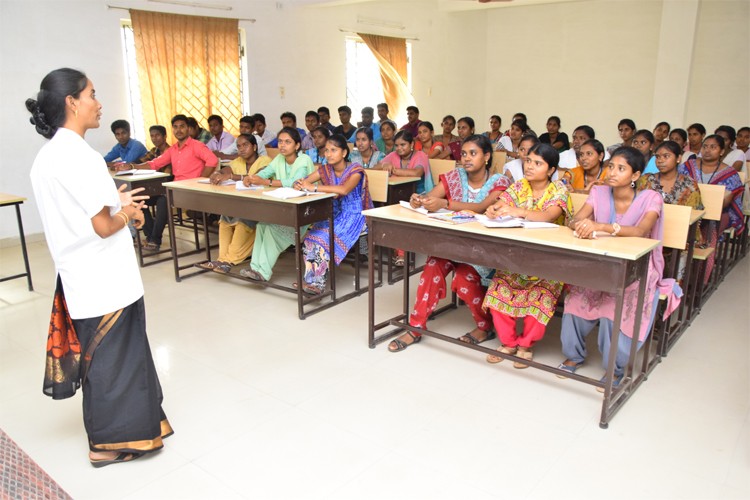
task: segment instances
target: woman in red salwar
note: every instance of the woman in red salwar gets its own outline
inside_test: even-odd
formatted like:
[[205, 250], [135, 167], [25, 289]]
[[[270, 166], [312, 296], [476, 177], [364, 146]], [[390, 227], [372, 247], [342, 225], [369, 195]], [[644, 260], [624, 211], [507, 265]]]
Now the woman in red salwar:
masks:
[[[410, 202], [413, 208], [423, 207], [430, 211], [445, 209], [457, 211], [466, 210], [481, 213], [496, 201], [500, 193], [508, 187], [509, 179], [501, 174], [489, 175], [492, 164], [492, 146], [487, 136], [471, 135], [462, 144], [460, 167], [440, 176], [438, 185], [425, 195], [412, 194]], [[476, 324], [473, 330], [458, 339], [475, 345], [494, 337], [490, 315], [481, 309], [482, 303], [492, 270], [466, 263], [429, 256], [419, 282], [414, 308], [409, 319], [409, 325], [419, 328], [426, 328], [426, 322], [440, 300], [446, 297], [446, 276], [453, 271], [452, 289], [470, 310]], [[411, 331], [407, 331], [398, 338], [390, 342], [388, 349], [392, 352], [398, 352], [421, 340], [421, 335]]]

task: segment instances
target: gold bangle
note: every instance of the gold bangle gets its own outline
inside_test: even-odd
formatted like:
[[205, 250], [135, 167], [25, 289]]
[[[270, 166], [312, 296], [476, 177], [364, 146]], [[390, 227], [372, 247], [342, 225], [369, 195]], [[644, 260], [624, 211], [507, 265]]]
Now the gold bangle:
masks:
[[130, 219], [128, 215], [123, 211], [120, 211], [115, 214], [115, 215], [120, 216], [124, 223], [124, 227], [128, 225]]

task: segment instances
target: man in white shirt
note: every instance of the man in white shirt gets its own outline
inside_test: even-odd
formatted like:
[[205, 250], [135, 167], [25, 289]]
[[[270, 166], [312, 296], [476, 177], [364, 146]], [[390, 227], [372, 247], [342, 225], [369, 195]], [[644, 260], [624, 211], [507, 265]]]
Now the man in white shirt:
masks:
[[224, 130], [223, 125], [223, 119], [217, 115], [211, 115], [208, 119], [209, 130], [212, 136], [206, 145], [215, 155], [230, 146], [235, 140], [233, 136]]
[[[258, 156], [263, 156], [267, 155], [264, 141], [259, 135], [254, 132], [255, 128], [255, 119], [251, 116], [244, 116], [240, 119], [239, 126], [240, 134], [251, 134], [255, 137], [257, 144], [257, 152]], [[236, 140], [228, 147], [216, 154], [221, 160], [231, 160], [237, 158], [238, 154], [237, 143], [236, 145]]]

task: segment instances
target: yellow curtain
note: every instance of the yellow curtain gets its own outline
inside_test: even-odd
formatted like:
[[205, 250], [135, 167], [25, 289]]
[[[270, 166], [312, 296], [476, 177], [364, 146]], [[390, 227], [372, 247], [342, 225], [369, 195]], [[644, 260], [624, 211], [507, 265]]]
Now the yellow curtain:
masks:
[[238, 134], [239, 119], [242, 117], [239, 58], [238, 20], [190, 16], [130, 10], [133, 29], [145, 128], [155, 124], [165, 125], [171, 137], [170, 121], [173, 116], [180, 113], [193, 117], [206, 129], [208, 116], [215, 113], [223, 118], [225, 129], [234, 135]]
[[388, 105], [393, 117], [405, 115], [405, 108], [415, 103], [408, 89], [406, 43], [405, 39], [361, 33], [358, 34], [374, 55], [379, 65], [385, 100]]

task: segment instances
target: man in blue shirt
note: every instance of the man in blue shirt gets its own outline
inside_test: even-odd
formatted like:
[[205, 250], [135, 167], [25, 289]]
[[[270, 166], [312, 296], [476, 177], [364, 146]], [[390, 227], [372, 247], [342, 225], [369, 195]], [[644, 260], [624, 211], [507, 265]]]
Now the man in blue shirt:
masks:
[[[280, 117], [281, 123], [283, 127], [295, 128], [299, 133], [301, 138], [303, 139], [307, 136], [307, 132], [301, 128], [297, 127], [296, 115], [289, 111], [285, 111], [287, 112], [282, 113]], [[274, 148], [278, 148], [278, 138], [275, 138], [266, 145], [269, 147]]]
[[137, 161], [148, 152], [145, 146], [139, 141], [130, 138], [130, 124], [125, 120], [116, 120], [111, 124], [111, 129], [117, 141], [117, 143], [108, 154], [103, 157], [109, 167], [114, 167], [118, 159], [122, 162], [131, 163]]

